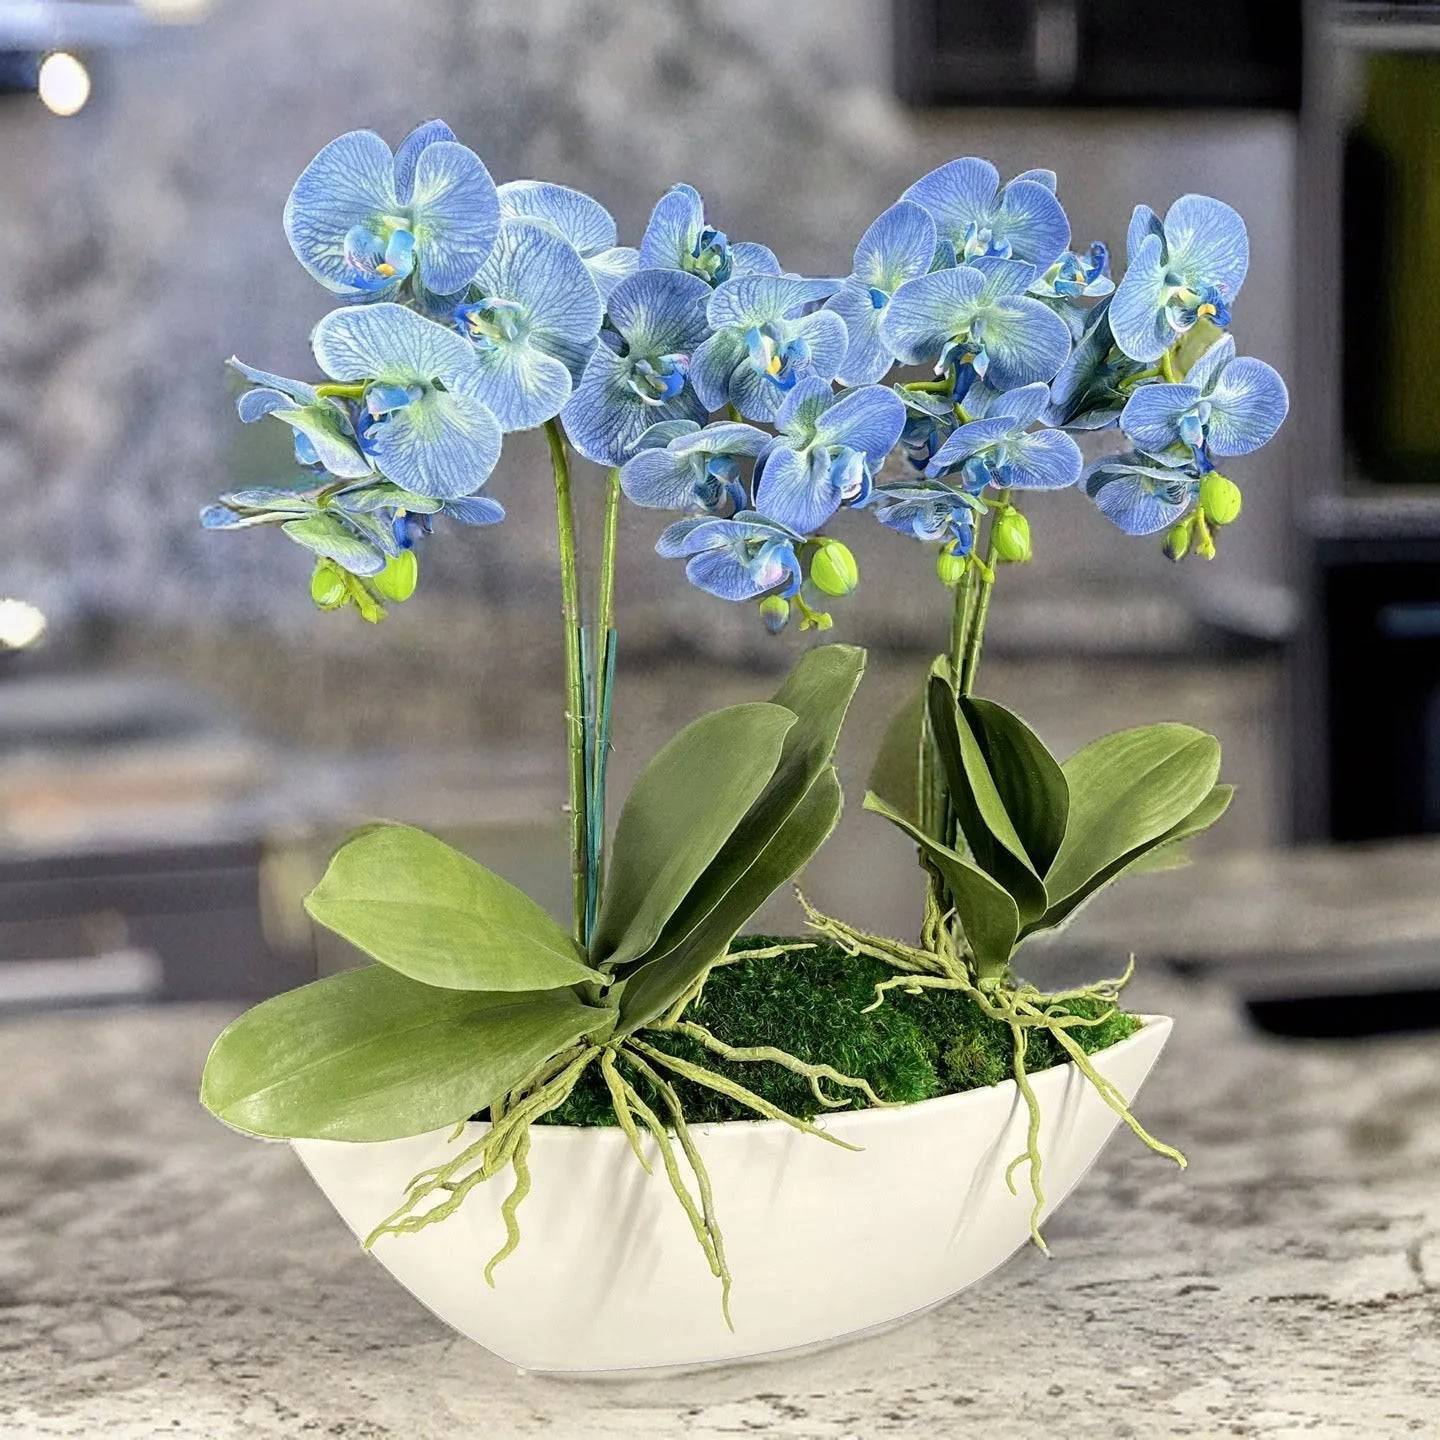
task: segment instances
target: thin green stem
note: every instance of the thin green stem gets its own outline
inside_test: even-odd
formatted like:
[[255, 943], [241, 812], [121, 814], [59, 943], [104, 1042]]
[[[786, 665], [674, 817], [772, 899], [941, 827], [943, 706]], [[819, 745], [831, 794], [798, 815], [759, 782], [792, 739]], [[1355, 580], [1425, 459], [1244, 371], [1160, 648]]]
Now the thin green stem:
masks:
[[621, 494], [618, 469], [608, 472], [603, 526], [596, 617], [597, 659], [594, 674], [594, 701], [591, 713], [594, 732], [589, 783], [590, 811], [588, 818], [589, 864], [589, 890], [586, 935], [593, 931], [603, 880], [607, 777], [616, 654], [615, 591], [616, 555]]
[[554, 474], [565, 643], [566, 717], [572, 884], [572, 912], [575, 937], [580, 944], [586, 944], [589, 915], [589, 812], [586, 767], [586, 741], [587, 721], [574, 504], [567, 444], [557, 421], [551, 420], [544, 426]]
[[321, 398], [361, 399], [364, 395], [368, 385], [364, 381], [355, 383], [326, 383], [315, 387], [315, 393]]
[[995, 528], [998, 517], [1009, 502], [1009, 491], [1001, 491], [991, 515], [986, 535], [985, 552], [978, 566], [977, 589], [967, 637], [957, 679], [959, 694], [964, 697], [972, 694], [981, 653], [995, 579], [994, 562]]

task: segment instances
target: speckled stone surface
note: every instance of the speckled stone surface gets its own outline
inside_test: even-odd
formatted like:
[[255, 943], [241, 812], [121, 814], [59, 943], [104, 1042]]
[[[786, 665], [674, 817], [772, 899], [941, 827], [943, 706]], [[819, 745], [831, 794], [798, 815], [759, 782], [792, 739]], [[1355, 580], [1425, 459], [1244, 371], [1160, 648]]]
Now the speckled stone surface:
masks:
[[1183, 1176], [1122, 1133], [1048, 1227], [1053, 1260], [1029, 1251], [936, 1312], [889, 1334], [811, 1358], [665, 1380], [594, 1383], [523, 1377], [445, 1330], [362, 1254], [285, 1147], [250, 1143], [208, 1119], [192, 1098], [205, 1050], [227, 1015], [217, 1009], [60, 1014], [7, 1021], [0, 1030], [0, 1435], [31, 1437], [267, 1436], [430, 1437], [826, 1437], [1020, 1437], [1295, 1436], [1369, 1439], [1440, 1434], [1440, 1081], [1433, 1036], [1335, 1044], [1274, 1042], [1247, 1032], [1224, 992], [1149, 978], [1136, 982], [1134, 1004], [1177, 1016], [1176, 1036], [1140, 1098], [1143, 1121], [1191, 1156]]

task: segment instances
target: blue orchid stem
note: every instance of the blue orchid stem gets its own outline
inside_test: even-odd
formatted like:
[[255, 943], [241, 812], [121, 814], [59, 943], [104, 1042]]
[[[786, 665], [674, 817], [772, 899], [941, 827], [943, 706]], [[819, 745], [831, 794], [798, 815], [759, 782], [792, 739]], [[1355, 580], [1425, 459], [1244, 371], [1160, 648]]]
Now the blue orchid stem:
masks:
[[571, 848], [572, 912], [575, 939], [585, 945], [590, 917], [590, 837], [587, 759], [587, 717], [583, 631], [580, 608], [575, 513], [566, 440], [556, 420], [551, 420], [544, 425], [554, 476], [562, 594], [562, 612], [565, 638], [566, 720]]
[[587, 939], [593, 928], [603, 882], [606, 806], [606, 784], [613, 704], [612, 693], [616, 662], [617, 634], [614, 611], [616, 553], [621, 493], [618, 468], [609, 470], [607, 477], [595, 631], [599, 641], [599, 653], [593, 672], [593, 700], [589, 740], [591, 748], [588, 770], [590, 794]]

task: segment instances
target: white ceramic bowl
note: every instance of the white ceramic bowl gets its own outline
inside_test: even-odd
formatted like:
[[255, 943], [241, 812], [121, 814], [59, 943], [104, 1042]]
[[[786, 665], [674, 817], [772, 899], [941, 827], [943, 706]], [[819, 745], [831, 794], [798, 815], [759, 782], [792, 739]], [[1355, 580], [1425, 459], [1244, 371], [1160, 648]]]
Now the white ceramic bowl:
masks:
[[[521, 1369], [546, 1372], [603, 1372], [683, 1368], [761, 1358], [858, 1336], [936, 1306], [1000, 1265], [1028, 1240], [1031, 1199], [1026, 1168], [1016, 1171], [1017, 1196], [1006, 1189], [1004, 1168], [1024, 1147], [1028, 1112], [1013, 1081], [901, 1108], [830, 1114], [822, 1120], [827, 1131], [865, 1148], [852, 1153], [772, 1121], [693, 1126], [712, 1179], [718, 1216], [732, 1273], [733, 1334], [722, 1320], [719, 1289], [651, 1147], [655, 1176], [644, 1175], [619, 1128], [534, 1127], [530, 1155], [533, 1189], [520, 1208], [521, 1245], [498, 1269], [493, 1290], [483, 1280], [484, 1265], [505, 1239], [499, 1207], [513, 1180], [509, 1171], [472, 1191], [455, 1215], [414, 1235], [383, 1237], [372, 1252], [400, 1283], [444, 1322]], [[394, 1210], [414, 1174], [444, 1160], [483, 1132], [473, 1123], [453, 1145], [448, 1130], [382, 1144], [296, 1140], [299, 1157], [353, 1232], [362, 1237]], [[1042, 1113], [1040, 1144], [1048, 1215], [1093, 1164], [1118, 1121], [1073, 1064], [1031, 1076]], [[1092, 1058], [1096, 1068], [1132, 1100], [1170, 1035], [1171, 1019], [1151, 1016], [1137, 1033]]]

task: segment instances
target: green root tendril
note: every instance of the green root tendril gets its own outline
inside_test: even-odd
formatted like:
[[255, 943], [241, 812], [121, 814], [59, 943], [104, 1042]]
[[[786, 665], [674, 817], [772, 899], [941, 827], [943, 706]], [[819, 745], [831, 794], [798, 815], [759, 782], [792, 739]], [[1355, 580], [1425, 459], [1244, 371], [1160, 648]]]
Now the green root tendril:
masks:
[[515, 1176], [515, 1185], [501, 1205], [501, 1215], [506, 1227], [506, 1241], [489, 1261], [484, 1271], [485, 1282], [494, 1289], [494, 1269], [517, 1248], [521, 1236], [516, 1214], [520, 1204], [530, 1191], [531, 1181], [527, 1160], [530, 1144], [530, 1130], [528, 1125], [522, 1133], [511, 1158], [511, 1162]]
[[842, 1107], [850, 1103], [848, 1096], [830, 1096], [822, 1089], [822, 1081], [858, 1090], [872, 1106], [885, 1107], [896, 1103], [883, 1100], [864, 1079], [848, 1076], [826, 1064], [811, 1064], [773, 1046], [731, 1047], [696, 1022], [679, 1020], [651, 1027], [658, 1030], [681, 1033], [695, 1040], [708, 1050], [726, 1060], [739, 1063], [758, 1062], [774, 1063], [807, 1080], [818, 1103], [827, 1108]]
[[750, 1109], [765, 1119], [778, 1120], [804, 1133], [813, 1135], [845, 1149], [857, 1151], [863, 1148], [847, 1142], [784, 1110], [745, 1087], [707, 1068], [683, 1059], [631, 1036], [627, 1048], [630, 1052], [642, 1055], [683, 1078], [727, 1096]]
[[708, 1170], [688, 1128], [679, 1096], [673, 1086], [633, 1053], [627, 1057], [655, 1088], [664, 1101], [679, 1141], [695, 1178], [700, 1200], [701, 1222], [709, 1241], [708, 1254], [712, 1262], [712, 1272], [720, 1279], [722, 1287], [721, 1306], [726, 1325], [733, 1334], [734, 1326], [729, 1303], [733, 1280], [725, 1255], [723, 1238], [716, 1216], [712, 1188]]
[[[875, 1000], [866, 1010], [878, 1008], [889, 991], [897, 988], [916, 995], [926, 989], [957, 990], [967, 994], [988, 1018], [1009, 1025], [1013, 1038], [1013, 1069], [1017, 1087], [1028, 1108], [1026, 1150], [1008, 1165], [1004, 1180], [1015, 1195], [1014, 1172], [1028, 1161], [1034, 1202], [1030, 1224], [1031, 1238], [1042, 1251], [1049, 1253], [1038, 1226], [1045, 1202], [1041, 1186], [1040, 1109], [1024, 1063], [1029, 1030], [1044, 1029], [1065, 1052], [1102, 1100], [1149, 1149], [1185, 1168], [1188, 1162], [1180, 1151], [1150, 1135], [1134, 1116], [1123, 1093], [1097, 1070], [1086, 1053], [1068, 1031], [1101, 1025], [1113, 1017], [1122, 991], [1134, 975], [1135, 957], [1131, 954], [1124, 975], [1067, 991], [1048, 993], [1026, 983], [977, 977], [972, 960], [956, 950], [951, 937], [950, 916], [932, 925], [937, 916], [927, 914], [926, 939], [939, 938], [938, 950], [919, 949], [888, 938], [870, 935], [815, 909], [800, 895], [810, 927], [854, 955], [864, 954], [901, 972], [875, 986]], [[1096, 1017], [1066, 1013], [1065, 1007], [1078, 1001], [1095, 1002], [1110, 1007]]]

